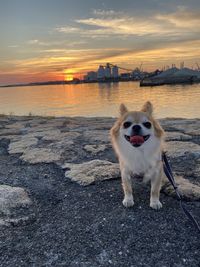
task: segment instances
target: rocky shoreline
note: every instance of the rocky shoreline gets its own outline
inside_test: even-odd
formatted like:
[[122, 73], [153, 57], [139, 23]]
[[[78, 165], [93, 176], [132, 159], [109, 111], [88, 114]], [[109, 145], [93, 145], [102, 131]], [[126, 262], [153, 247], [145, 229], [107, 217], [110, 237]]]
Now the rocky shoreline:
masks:
[[[169, 184], [164, 184], [162, 198], [164, 206], [161, 212], [152, 211], [148, 206], [149, 194], [149, 187], [142, 184], [140, 180], [135, 180], [137, 203], [133, 209], [127, 210], [121, 206], [122, 196], [119, 167], [111, 146], [108, 132], [115, 120], [111, 118], [92, 118], [74, 117], [51, 118], [28, 116], [0, 116], [0, 230], [1, 234], [0, 255], [4, 255], [0, 266], [137, 266], [198, 266], [199, 260], [198, 252], [199, 241], [194, 229], [183, 215], [176, 200], [172, 197], [174, 193]], [[199, 221], [200, 195], [200, 119], [175, 119], [169, 118], [160, 120], [166, 132], [166, 149], [170, 158], [180, 191], [194, 215]], [[156, 245], [156, 252], [152, 249]]]

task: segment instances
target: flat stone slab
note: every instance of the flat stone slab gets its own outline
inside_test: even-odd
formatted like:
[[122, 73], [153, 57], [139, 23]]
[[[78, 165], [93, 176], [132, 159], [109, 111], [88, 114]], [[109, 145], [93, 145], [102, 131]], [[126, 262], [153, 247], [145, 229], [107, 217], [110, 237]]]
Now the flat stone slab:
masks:
[[192, 136], [178, 132], [165, 132], [166, 135], [165, 140], [168, 141], [190, 141], [192, 138]]
[[18, 153], [22, 153], [26, 150], [31, 148], [30, 147], [37, 144], [38, 143], [38, 139], [33, 137], [25, 137], [27, 136], [23, 137], [22, 136], [21, 140], [15, 142], [11, 142], [9, 146], [8, 150], [10, 154]]
[[52, 131], [50, 135], [47, 131], [47, 134], [43, 135], [42, 140], [51, 141], [63, 141], [61, 140], [67, 141], [71, 141], [79, 137], [82, 134], [75, 132], [67, 132], [61, 133], [60, 131], [56, 133]]
[[22, 188], [18, 187], [14, 187], [6, 185], [0, 185], [0, 226], [3, 225], [23, 225], [32, 222], [35, 218], [35, 214], [33, 211], [33, 204], [26, 191]]
[[120, 177], [119, 165], [118, 164], [103, 160], [92, 160], [92, 161], [81, 163], [83, 164], [71, 164], [67, 163], [62, 166], [63, 169], [69, 169], [65, 171], [65, 176], [78, 183], [85, 186], [91, 184], [92, 184], [97, 181], [101, 181], [111, 179], [115, 179]]
[[200, 134], [200, 120], [198, 119], [186, 119], [170, 118], [166, 118], [168, 119], [164, 119], [160, 120], [162, 125], [165, 129], [165, 130], [170, 131], [179, 131], [185, 134], [187, 134], [193, 136], [199, 136]]
[[59, 152], [54, 152], [50, 149], [46, 148], [35, 148], [27, 150], [26, 150], [22, 156], [20, 158], [25, 161], [33, 164], [40, 163], [49, 163], [53, 162], [58, 161], [61, 159], [61, 150], [59, 154]]
[[[188, 180], [184, 178], [181, 176], [176, 176], [175, 179], [179, 191], [181, 196], [184, 198], [182, 199], [191, 200], [200, 200], [200, 186], [196, 185], [192, 183]], [[163, 188], [163, 192], [170, 196], [176, 197], [176, 194], [172, 186], [168, 181]]]
[[24, 123], [20, 122], [16, 122], [12, 124], [6, 125], [5, 128], [10, 129], [15, 129], [20, 130], [24, 128], [26, 123], [26, 121], [22, 122]]
[[9, 135], [20, 135], [21, 134], [21, 130], [13, 128], [7, 129], [3, 128], [5, 129], [1, 129], [0, 133], [0, 137], [2, 134], [2, 136]]
[[109, 133], [109, 131], [107, 130], [93, 130], [95, 131], [88, 130], [83, 133], [83, 137], [90, 142], [93, 142], [106, 143], [110, 142]]
[[50, 130], [48, 129], [44, 130], [45, 128], [43, 129], [42, 127], [39, 131], [37, 128], [33, 131], [31, 129], [31, 131], [29, 130], [27, 135], [25, 136], [32, 137], [45, 138], [46, 136], [47, 140], [51, 140], [51, 137], [53, 141], [54, 139], [54, 138], [60, 135], [60, 130], [58, 129], [50, 129]]
[[105, 151], [108, 147], [108, 146], [104, 144], [99, 144], [101, 145], [86, 145], [84, 146], [84, 150], [92, 154], [92, 155], [96, 155], [101, 152]]
[[200, 156], [200, 146], [197, 144], [191, 142], [187, 142], [169, 141], [171, 142], [167, 142], [165, 146], [169, 156], [172, 158], [184, 157], [188, 157], [191, 156], [197, 158], [199, 158]]

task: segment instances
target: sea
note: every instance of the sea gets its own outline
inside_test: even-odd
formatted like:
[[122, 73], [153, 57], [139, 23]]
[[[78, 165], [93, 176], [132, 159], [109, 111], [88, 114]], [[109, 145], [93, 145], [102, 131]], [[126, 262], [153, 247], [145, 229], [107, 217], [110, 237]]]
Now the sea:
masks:
[[151, 87], [140, 87], [138, 82], [120, 82], [116, 83], [91, 83], [64, 85], [27, 86], [25, 87], [4, 87], [0, 88], [0, 114], [11, 115], [31, 115], [54, 116], [58, 117], [63, 116], [75, 116], [98, 117], [117, 117], [119, 113], [119, 107], [120, 103], [125, 103], [130, 110], [139, 110], [146, 101], [151, 101], [154, 106], [154, 113], [157, 118], [175, 117], [184, 118], [200, 118], [200, 84], [186, 85], [170, 85]]

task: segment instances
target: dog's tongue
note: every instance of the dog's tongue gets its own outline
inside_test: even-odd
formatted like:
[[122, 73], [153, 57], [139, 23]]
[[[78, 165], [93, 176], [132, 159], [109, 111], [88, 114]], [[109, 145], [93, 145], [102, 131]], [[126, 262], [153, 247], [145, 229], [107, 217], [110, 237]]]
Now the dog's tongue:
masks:
[[140, 145], [144, 143], [144, 139], [143, 136], [137, 135], [132, 136], [130, 137], [130, 141], [133, 145], [134, 144]]

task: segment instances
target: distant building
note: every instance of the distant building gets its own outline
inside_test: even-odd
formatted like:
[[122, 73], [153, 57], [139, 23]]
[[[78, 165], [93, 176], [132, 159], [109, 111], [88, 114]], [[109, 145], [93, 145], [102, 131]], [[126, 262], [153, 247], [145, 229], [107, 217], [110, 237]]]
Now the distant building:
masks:
[[97, 72], [97, 79], [100, 79], [101, 80], [105, 78], [105, 70], [103, 66], [101, 65], [100, 65]]
[[142, 73], [139, 68], [135, 68], [133, 72], [132, 73], [132, 78], [135, 80], [140, 80], [142, 76]]
[[105, 69], [105, 78], [111, 78], [111, 70], [110, 65], [111, 64], [107, 63]]
[[117, 65], [113, 66], [112, 71], [112, 77], [114, 78], [118, 78], [119, 76], [119, 70], [117, 66], [115, 66]]
[[124, 80], [129, 80], [131, 78], [131, 74], [129, 73], [122, 73], [121, 75], [121, 79]]
[[87, 81], [96, 81], [97, 79], [97, 72], [93, 71], [89, 71], [91, 72], [88, 72], [86, 76], [83, 78]]

